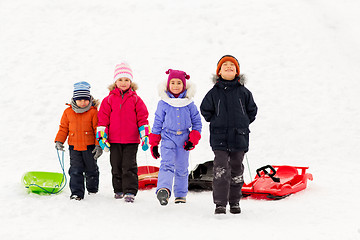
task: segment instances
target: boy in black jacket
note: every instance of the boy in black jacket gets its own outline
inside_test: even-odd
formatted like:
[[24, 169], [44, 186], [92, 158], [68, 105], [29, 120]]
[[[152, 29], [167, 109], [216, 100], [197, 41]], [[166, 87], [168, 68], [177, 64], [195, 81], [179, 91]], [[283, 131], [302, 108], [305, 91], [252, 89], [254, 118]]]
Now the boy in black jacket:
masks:
[[236, 214], [241, 212], [239, 204], [241, 196], [241, 189], [244, 183], [243, 178], [243, 170], [244, 172], [243, 159], [245, 154], [248, 150], [249, 142], [249, 124], [254, 121], [257, 113], [257, 107], [250, 91], [244, 85], [244, 76], [240, 74], [240, 67], [236, 58], [230, 55], [225, 55], [219, 61], [217, 65], [216, 76], [216, 82], [213, 88], [207, 93], [202, 102], [200, 107], [201, 113], [207, 122], [210, 122], [210, 144], [215, 155], [214, 162], [213, 191], [213, 200], [216, 205], [215, 214], [226, 214], [226, 206], [229, 202], [231, 213]]

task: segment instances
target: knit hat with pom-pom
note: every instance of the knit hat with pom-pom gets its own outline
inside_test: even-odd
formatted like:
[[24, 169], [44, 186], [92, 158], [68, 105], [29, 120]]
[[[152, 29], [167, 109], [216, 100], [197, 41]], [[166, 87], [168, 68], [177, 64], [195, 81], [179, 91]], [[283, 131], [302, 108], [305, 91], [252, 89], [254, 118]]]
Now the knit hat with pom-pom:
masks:
[[184, 87], [185, 90], [186, 88], [186, 79], [190, 79], [190, 76], [185, 73], [184, 71], [178, 70], [168, 69], [166, 72], [166, 74], [169, 74], [167, 84], [167, 89], [169, 89], [169, 84], [171, 79], [176, 78], [180, 79], [183, 83]]

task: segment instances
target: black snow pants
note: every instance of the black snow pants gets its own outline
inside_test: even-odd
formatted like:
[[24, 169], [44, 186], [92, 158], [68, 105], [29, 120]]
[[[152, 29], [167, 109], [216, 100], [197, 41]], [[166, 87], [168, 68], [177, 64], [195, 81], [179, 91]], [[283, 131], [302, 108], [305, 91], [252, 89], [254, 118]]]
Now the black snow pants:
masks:
[[112, 169], [112, 181], [114, 193], [121, 192], [125, 194], [130, 193], [136, 195], [138, 190], [138, 177], [137, 173], [138, 171], [136, 158], [139, 144], [127, 144], [111, 143], [110, 150], [110, 161]]
[[233, 152], [214, 150], [215, 158], [214, 157], [213, 180], [213, 200], [215, 204], [226, 206], [228, 203], [231, 205], [239, 202], [241, 197], [241, 189], [244, 183], [243, 176], [244, 167], [243, 164], [243, 160], [245, 152], [241, 151]]
[[99, 184], [99, 170], [97, 162], [94, 158], [94, 154], [91, 152], [95, 149], [95, 145], [88, 145], [86, 151], [80, 151], [74, 150], [74, 146], [69, 146], [70, 158], [70, 166], [69, 170], [70, 180], [70, 184], [71, 195], [76, 195], [84, 199], [85, 187], [85, 181], [86, 183], [86, 188], [89, 193], [94, 193], [98, 192]]

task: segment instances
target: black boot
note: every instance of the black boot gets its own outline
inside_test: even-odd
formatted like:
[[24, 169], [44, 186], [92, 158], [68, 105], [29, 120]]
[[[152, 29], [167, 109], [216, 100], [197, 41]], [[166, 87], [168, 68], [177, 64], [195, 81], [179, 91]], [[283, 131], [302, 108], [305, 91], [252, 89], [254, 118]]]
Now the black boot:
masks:
[[235, 214], [239, 214], [241, 213], [241, 209], [239, 205], [239, 203], [233, 203], [235, 204], [230, 204], [230, 213]]
[[226, 214], [226, 206], [220, 205], [217, 204], [215, 210], [215, 214]]
[[168, 204], [169, 196], [169, 190], [165, 188], [161, 188], [157, 193], [157, 198], [162, 206], [164, 206]]

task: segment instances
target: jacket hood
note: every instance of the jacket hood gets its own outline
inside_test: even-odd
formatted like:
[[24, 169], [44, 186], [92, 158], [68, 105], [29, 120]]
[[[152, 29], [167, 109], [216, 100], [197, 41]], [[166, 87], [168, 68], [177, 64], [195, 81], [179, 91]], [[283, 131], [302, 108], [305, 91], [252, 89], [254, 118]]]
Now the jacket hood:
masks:
[[173, 98], [168, 95], [167, 86], [167, 81], [164, 81], [159, 84], [158, 89], [159, 95], [163, 101], [164, 101], [170, 105], [176, 107], [183, 107], [188, 105], [192, 102], [196, 92], [196, 88], [194, 84], [193, 84], [189, 81], [186, 82], [186, 87], [185, 92], [186, 90], [185, 96], [182, 98]]
[[[246, 84], [247, 80], [247, 79], [244, 74], [240, 74], [239, 77], [239, 83], [244, 86]], [[216, 84], [217, 82], [220, 78], [220, 77], [215, 74], [213, 74], [212, 79], [213, 83]]]

